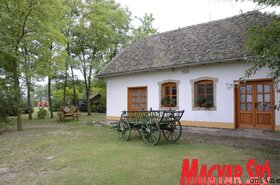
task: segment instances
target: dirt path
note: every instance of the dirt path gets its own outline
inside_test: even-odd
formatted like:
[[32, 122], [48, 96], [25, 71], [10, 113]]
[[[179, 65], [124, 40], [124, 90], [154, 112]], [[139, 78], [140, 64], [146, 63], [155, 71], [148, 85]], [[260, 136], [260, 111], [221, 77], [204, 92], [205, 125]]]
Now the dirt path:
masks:
[[262, 139], [250, 138], [239, 137], [221, 136], [214, 136], [209, 134], [203, 133], [196, 133], [185, 131], [182, 134], [181, 139], [187, 140], [188, 142], [193, 143], [202, 143], [221, 144], [230, 146], [241, 147], [247, 147], [255, 149], [264, 149], [279, 148], [279, 153], [280, 151], [280, 142], [275, 140]]

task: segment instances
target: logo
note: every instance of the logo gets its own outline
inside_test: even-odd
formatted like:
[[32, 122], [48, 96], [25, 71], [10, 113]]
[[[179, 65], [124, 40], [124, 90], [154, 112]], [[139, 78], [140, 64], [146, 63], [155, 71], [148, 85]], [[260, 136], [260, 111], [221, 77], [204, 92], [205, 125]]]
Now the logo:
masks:
[[[258, 164], [255, 159], [249, 159], [244, 170], [240, 164], [224, 164], [226, 165], [215, 164], [211, 166], [207, 166], [206, 164], [202, 164], [200, 170], [199, 169], [198, 159], [192, 159], [191, 164], [188, 159], [184, 159], [182, 166], [182, 172], [181, 174], [180, 185], [240, 185], [266, 185], [269, 183], [275, 183], [275, 179], [271, 179], [271, 172], [268, 161], [264, 162], [264, 164]], [[248, 179], [242, 182], [242, 177], [243, 173]], [[276, 183], [280, 183], [280, 179], [276, 179]]]

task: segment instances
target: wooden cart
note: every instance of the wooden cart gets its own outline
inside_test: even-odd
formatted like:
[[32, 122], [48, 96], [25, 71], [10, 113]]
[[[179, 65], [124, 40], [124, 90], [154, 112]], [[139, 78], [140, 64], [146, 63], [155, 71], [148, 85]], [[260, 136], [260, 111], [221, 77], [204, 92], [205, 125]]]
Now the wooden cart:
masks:
[[180, 111], [168, 110], [151, 110], [149, 111], [123, 111], [120, 121], [116, 124], [116, 129], [121, 139], [128, 140], [130, 139], [132, 129], [137, 129], [145, 143], [153, 145], [156, 145], [159, 141], [162, 133], [165, 139], [168, 141], [176, 142], [180, 137], [182, 132], [182, 128], [180, 120], [185, 110]]
[[59, 113], [58, 111], [58, 115], [60, 119], [60, 120], [64, 120], [67, 117], [72, 117], [74, 121], [75, 119], [78, 120], [79, 120], [80, 114], [79, 109], [77, 107], [73, 106], [63, 106], [62, 108], [61, 106]]

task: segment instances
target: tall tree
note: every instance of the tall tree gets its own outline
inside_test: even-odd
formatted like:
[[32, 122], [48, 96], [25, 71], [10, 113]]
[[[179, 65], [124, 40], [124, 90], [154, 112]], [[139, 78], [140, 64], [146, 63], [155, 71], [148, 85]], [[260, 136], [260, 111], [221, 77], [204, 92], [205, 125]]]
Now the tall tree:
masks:
[[65, 18], [65, 24], [63, 30], [64, 34], [66, 38], [66, 51], [67, 55], [66, 64], [65, 78], [64, 83], [64, 105], [66, 102], [66, 90], [68, 78], [68, 66], [70, 69], [70, 71], [73, 89], [74, 103], [76, 107], [78, 105], [78, 101], [76, 89], [76, 77], [74, 73], [74, 69], [75, 71], [77, 64], [76, 66], [77, 61], [73, 58], [72, 57], [72, 49], [73, 29], [75, 26], [76, 22], [79, 18], [80, 14], [80, 10], [82, 9], [82, 4], [83, 4], [81, 0], [67, 0], [63, 3], [67, 6], [68, 10], [65, 15], [64, 20]]
[[53, 36], [59, 33], [56, 29], [56, 24], [52, 24], [59, 17], [58, 15], [62, 7], [61, 1], [57, 0], [51, 0], [47, 1], [43, 0], [2, 0], [0, 3], [0, 53], [1, 57], [6, 63], [5, 67], [7, 71], [11, 73], [13, 78], [14, 96], [15, 104], [17, 115], [17, 130], [19, 131], [23, 130], [21, 116], [21, 92], [20, 85], [21, 65], [24, 57], [23, 56], [21, 50], [30, 46], [30, 41], [34, 45], [38, 44], [37, 38], [39, 40], [42, 35], [46, 35]]
[[62, 34], [60, 35], [62, 40], [52, 39], [52, 40], [51, 44], [50, 42], [49, 53], [46, 58], [44, 56], [43, 61], [44, 61], [49, 64], [47, 66], [47, 67], [45, 71], [45, 74], [48, 78], [48, 95], [49, 109], [51, 118], [53, 118], [53, 111], [52, 92], [52, 81], [56, 74], [58, 70], [59, 71], [63, 70], [65, 66], [65, 59], [67, 58], [66, 54], [64, 50], [63, 44], [64, 38]]
[[75, 26], [73, 34], [73, 50], [74, 58], [80, 62], [78, 66], [82, 74], [84, 79], [85, 93], [86, 95], [88, 115], [91, 115], [90, 104], [90, 99], [92, 83], [93, 77], [97, 69], [100, 65], [101, 61], [105, 58], [107, 58], [106, 54], [113, 54], [110, 52], [108, 52], [108, 48], [112, 48], [113, 44], [116, 48], [116, 39], [118, 35], [126, 30], [129, 22], [130, 18], [126, 11], [113, 1], [107, 0], [102, 0], [96, 1], [92, 0], [88, 0], [84, 2], [84, 3], [80, 12], [79, 20], [77, 25]]
[[32, 59], [32, 55], [27, 48], [26, 46], [24, 49], [23, 47], [21, 51], [22, 53], [23, 58], [24, 56], [22, 71], [24, 75], [25, 82], [27, 91], [27, 102], [28, 110], [29, 120], [32, 120], [32, 110], [31, 93], [33, 88], [32, 87], [32, 76], [34, 75], [33, 70], [35, 70], [34, 64], [34, 60]]

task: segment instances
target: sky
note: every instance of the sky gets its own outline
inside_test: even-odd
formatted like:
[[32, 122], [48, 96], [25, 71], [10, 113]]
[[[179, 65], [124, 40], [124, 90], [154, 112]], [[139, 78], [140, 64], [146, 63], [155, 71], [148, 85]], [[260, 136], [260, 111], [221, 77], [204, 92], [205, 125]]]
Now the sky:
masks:
[[[259, 9], [263, 12], [268, 11], [270, 12], [275, 11], [280, 12], [279, 8], [268, 8], [263, 6], [261, 7], [254, 3], [250, 1], [240, 1], [236, 2], [235, 0], [116, 0], [116, 2], [120, 3], [122, 7], [127, 7], [132, 12], [133, 16], [143, 17], [144, 13], [153, 13], [155, 20], [153, 26], [160, 32], [172, 30], [192, 25], [228, 17], [249, 11]], [[137, 25], [137, 21], [134, 21], [133, 25]]]

